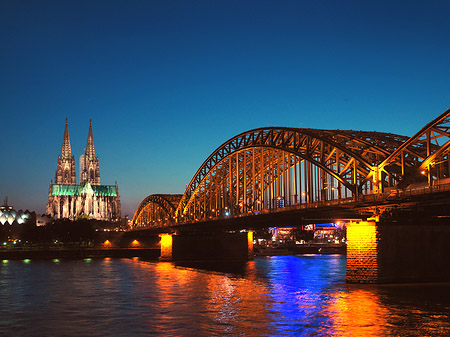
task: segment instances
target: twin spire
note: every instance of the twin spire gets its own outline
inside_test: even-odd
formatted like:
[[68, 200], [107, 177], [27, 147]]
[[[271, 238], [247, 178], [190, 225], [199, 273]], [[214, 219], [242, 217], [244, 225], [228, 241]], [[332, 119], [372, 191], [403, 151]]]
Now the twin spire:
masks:
[[[99, 165], [98, 158], [95, 153], [95, 149], [92, 128], [92, 119], [90, 121], [87, 143], [84, 154], [80, 157], [80, 183], [83, 184], [88, 182], [93, 185], [100, 185], [100, 180]], [[61, 154], [58, 159], [58, 166], [55, 178], [55, 184], [69, 184], [71, 185], [76, 184], [75, 168], [75, 164], [71, 149], [68, 125], [68, 120], [66, 117], [66, 121]]]
[[[69, 133], [68, 124], [68, 120], [66, 117], [65, 124], [65, 128], [62, 147], [61, 154], [61, 158], [66, 158], [68, 159], [72, 157], [70, 140]], [[90, 124], [88, 134], [87, 145], [85, 151], [85, 155], [86, 155], [91, 158], [95, 158], [95, 149], [93, 137], [92, 126], [92, 120], [90, 120]]]

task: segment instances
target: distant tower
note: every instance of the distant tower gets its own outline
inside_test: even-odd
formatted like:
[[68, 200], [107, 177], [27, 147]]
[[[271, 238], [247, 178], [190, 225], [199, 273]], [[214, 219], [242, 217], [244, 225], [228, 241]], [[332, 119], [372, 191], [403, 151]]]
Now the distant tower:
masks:
[[95, 149], [93, 137], [92, 126], [92, 121], [90, 121], [87, 143], [86, 147], [85, 152], [80, 158], [80, 185], [88, 183], [92, 185], [100, 185], [100, 181], [99, 162], [98, 158], [95, 153]]
[[75, 185], [76, 183], [75, 162], [73, 154], [72, 156], [69, 134], [68, 125], [68, 121], [66, 117], [66, 122], [61, 153], [58, 157], [58, 161], [57, 168], [55, 176], [55, 184]]

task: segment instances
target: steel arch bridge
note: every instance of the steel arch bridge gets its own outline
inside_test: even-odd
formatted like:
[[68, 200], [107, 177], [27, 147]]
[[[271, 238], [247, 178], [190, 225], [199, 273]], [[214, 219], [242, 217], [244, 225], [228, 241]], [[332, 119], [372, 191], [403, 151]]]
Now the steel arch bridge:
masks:
[[157, 227], [167, 226], [175, 223], [175, 214], [176, 208], [182, 196], [181, 194], [154, 194], [146, 197], [141, 203], [135, 213], [132, 220], [133, 226], [135, 228], [146, 228], [150, 226], [159, 226]]
[[224, 217], [239, 216], [243, 214], [258, 214], [285, 207], [349, 198], [356, 200], [363, 195], [378, 194], [397, 188], [405, 188], [413, 183], [427, 182], [431, 186], [450, 178], [450, 108], [425, 126], [413, 136], [409, 137], [388, 133], [345, 130], [328, 130], [281, 127], [268, 127], [249, 130], [230, 139], [217, 148], [198, 169], [182, 196], [178, 195], [168, 206], [165, 195], [152, 195], [144, 199], [132, 219], [136, 227], [189, 223]]

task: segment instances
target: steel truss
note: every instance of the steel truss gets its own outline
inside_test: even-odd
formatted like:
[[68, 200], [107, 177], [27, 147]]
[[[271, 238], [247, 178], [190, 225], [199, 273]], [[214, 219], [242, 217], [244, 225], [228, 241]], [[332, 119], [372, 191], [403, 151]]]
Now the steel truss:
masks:
[[430, 186], [439, 182], [440, 179], [445, 179], [450, 177], [450, 160], [449, 156], [450, 140], [450, 108], [439, 116], [426, 125], [413, 136], [406, 141], [378, 165], [379, 173], [378, 180], [383, 181], [383, 174], [392, 177], [397, 181], [403, 181], [402, 187], [412, 182], [420, 181], [420, 175], [425, 176]]
[[450, 146], [450, 109], [429, 123], [411, 138], [395, 134], [347, 130], [329, 130], [271, 127], [254, 129], [237, 135], [220, 146], [209, 156], [198, 170], [187, 187], [185, 193], [168, 207], [161, 195], [148, 196], [140, 205], [133, 219], [133, 223], [142, 225], [174, 220], [179, 223], [199, 221], [220, 217], [236, 216], [240, 214], [264, 212], [276, 208], [346, 198], [357, 198], [363, 194], [383, 193], [387, 188], [398, 187], [428, 178], [429, 185], [450, 176], [450, 160], [448, 154]]
[[385, 133], [327, 130], [284, 128], [260, 128], [245, 132], [231, 139], [218, 148], [203, 164], [189, 184], [177, 209], [177, 215], [181, 221], [194, 221], [219, 216], [258, 211], [291, 205], [358, 196], [373, 190], [373, 181], [369, 178], [375, 174], [377, 164], [405, 141], [407, 137]]

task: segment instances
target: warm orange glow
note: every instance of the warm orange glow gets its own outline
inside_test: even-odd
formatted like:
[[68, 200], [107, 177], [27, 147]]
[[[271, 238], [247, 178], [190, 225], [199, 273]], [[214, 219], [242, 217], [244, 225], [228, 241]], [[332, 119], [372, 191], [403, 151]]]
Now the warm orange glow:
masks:
[[109, 240], [105, 240], [103, 244], [103, 247], [107, 248], [111, 247], [112, 244], [111, 243]]
[[349, 282], [364, 283], [371, 283], [376, 281], [378, 277], [377, 254], [377, 228], [375, 222], [363, 221], [359, 222], [351, 222], [347, 227], [347, 279]]
[[170, 260], [172, 257], [172, 235], [170, 234], [162, 234], [161, 237], [161, 258]]
[[254, 255], [253, 240], [253, 231], [249, 231], [248, 234], [248, 258], [252, 260]]
[[131, 244], [132, 247], [139, 247], [140, 246], [140, 242], [135, 239], [135, 240], [132, 241]]
[[[185, 268], [166, 262], [160, 262], [155, 264], [144, 264], [140, 265], [142, 272], [147, 271], [155, 281], [155, 288], [158, 289], [157, 298], [158, 304], [161, 310], [170, 310], [178, 300], [177, 295], [180, 289], [189, 289], [196, 285], [204, 287], [201, 296], [202, 313], [204, 321], [221, 322], [217, 326], [217, 330], [208, 335], [244, 335], [241, 331], [245, 332], [252, 331], [254, 336], [267, 334], [267, 331], [272, 331], [270, 326], [273, 320], [268, 314], [268, 309], [264, 304], [271, 290], [267, 283], [261, 281], [252, 261], [247, 267], [248, 273], [245, 278], [231, 278], [220, 273], [203, 272], [192, 268]], [[200, 302], [198, 298], [199, 294], [186, 292], [186, 301], [196, 304]], [[169, 312], [162, 314], [165, 319], [173, 319], [173, 315]], [[261, 317], [268, 317], [262, 321]], [[205, 324], [199, 320], [200, 325]], [[258, 322], [256, 328], [254, 322]], [[233, 325], [230, 330], [230, 323]]]
[[356, 288], [358, 286], [352, 286], [345, 292], [334, 294], [334, 303], [330, 305], [329, 312], [333, 313], [335, 329], [335, 334], [339, 336], [347, 335], [350, 336], [385, 336], [389, 334], [387, 329], [388, 323], [386, 319], [389, 315], [388, 309], [379, 302], [379, 296], [375, 296], [373, 289], [368, 290], [364, 289]]

